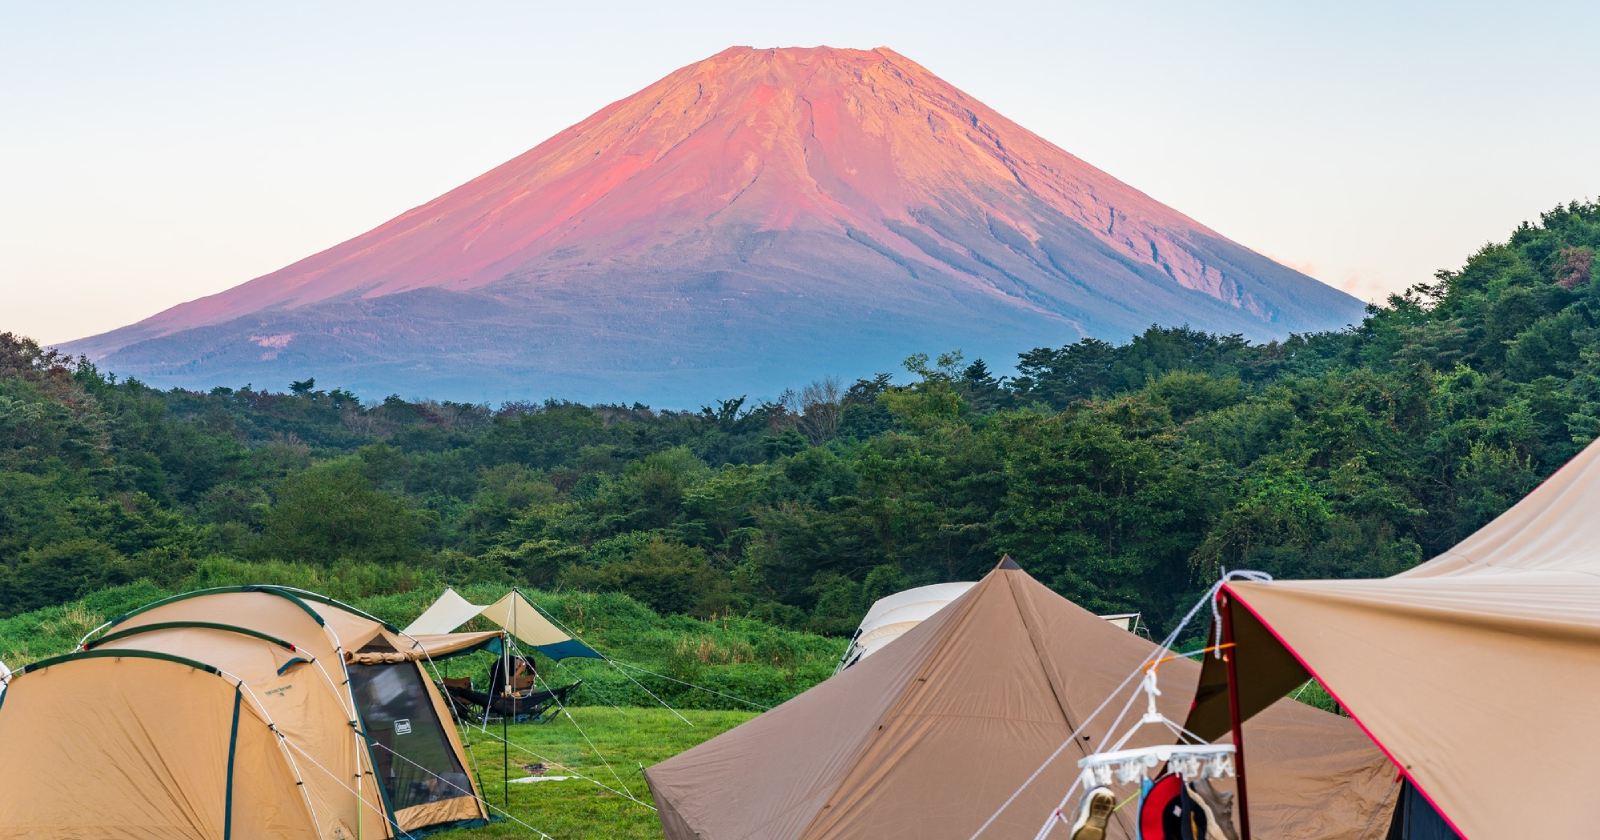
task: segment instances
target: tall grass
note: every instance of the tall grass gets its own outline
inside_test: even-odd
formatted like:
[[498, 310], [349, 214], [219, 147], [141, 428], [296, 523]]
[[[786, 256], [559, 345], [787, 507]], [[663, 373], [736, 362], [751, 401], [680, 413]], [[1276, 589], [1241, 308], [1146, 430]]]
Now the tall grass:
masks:
[[[555, 684], [583, 680], [575, 702], [611, 706], [647, 706], [656, 704], [645, 689], [678, 708], [741, 709], [776, 705], [829, 676], [844, 641], [775, 627], [755, 619], [733, 616], [704, 620], [678, 615], [662, 616], [623, 594], [539, 591], [523, 588], [525, 596], [616, 662], [631, 664], [671, 679], [595, 660], [568, 659], [560, 663], [543, 662], [544, 677]], [[144, 582], [110, 588], [70, 603], [0, 619], [0, 660], [14, 668], [44, 657], [69, 652], [84, 633], [119, 614], [180, 591], [253, 583], [293, 586], [325, 594], [403, 627], [437, 598], [447, 583], [433, 572], [392, 566], [356, 565], [329, 567], [280, 562], [255, 563], [212, 557], [202, 562], [181, 585], [170, 590]], [[487, 603], [507, 593], [512, 582], [463, 584], [457, 591], [475, 603]], [[480, 654], [440, 664], [452, 676], [476, 676], [486, 673], [491, 656]], [[703, 691], [681, 683], [697, 684], [712, 691]], [[492, 629], [487, 623], [467, 629]]]

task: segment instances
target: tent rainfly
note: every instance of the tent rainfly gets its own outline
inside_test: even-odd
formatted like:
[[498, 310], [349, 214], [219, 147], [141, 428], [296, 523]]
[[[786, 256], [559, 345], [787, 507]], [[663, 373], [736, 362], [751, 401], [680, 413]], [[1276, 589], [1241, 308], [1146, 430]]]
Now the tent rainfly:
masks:
[[[1515, 506], [1448, 551], [1410, 571], [1385, 579], [1228, 583], [1218, 595], [1234, 647], [1240, 717], [1249, 717], [1310, 677], [1316, 678], [1389, 756], [1409, 781], [1458, 835], [1470, 837], [1594, 837], [1591, 784], [1593, 758], [1600, 753], [1600, 729], [1591, 718], [1593, 698], [1600, 695], [1600, 519], [1594, 508], [1600, 493], [1600, 442], [1595, 442]], [[1228, 674], [1221, 663], [1206, 659], [1189, 728], [1205, 737], [1223, 732], [1230, 726]], [[1249, 796], [1255, 788], [1254, 744], [1245, 730]]]
[[[1029, 776], [1157, 648], [1152, 642], [1122, 630], [1051, 592], [1008, 559], [963, 595], [873, 656], [769, 712], [645, 771], [667, 840], [933, 838], [966, 840], [1016, 791], [1018, 795], [983, 834], [985, 838], [1033, 837], [1080, 771], [1075, 763], [1098, 748], [1115, 714], [1096, 715], [1060, 756], [1028, 784]], [[1252, 818], [1261, 836], [1311, 840], [1381, 836], [1394, 809], [1398, 786], [1387, 761], [1349, 720], [1285, 699], [1248, 725]], [[1193, 684], [1201, 666], [1180, 658], [1162, 665], [1162, 713], [1180, 720], [1192, 699], [1180, 686]], [[1113, 814], [1110, 837], [1124, 839], [1134, 835], [1132, 808]]]
[[447, 707], [423, 669], [423, 659], [471, 651], [501, 637], [497, 631], [413, 640], [376, 618], [311, 593], [269, 585], [212, 589], [176, 596], [123, 615], [87, 636], [79, 652], [32, 663], [15, 673], [0, 700], [0, 739], [8, 755], [28, 758], [0, 763], [0, 837], [145, 837], [242, 840], [405, 837], [421, 829], [486, 820], [487, 812]]
[[514, 590], [488, 606], [473, 605], [450, 587], [405, 629], [404, 633], [421, 638], [438, 634], [448, 634], [480, 615], [506, 630], [510, 635], [552, 659], [579, 657], [603, 659], [602, 655], [580, 640], [574, 638], [551, 622], [518, 592]]

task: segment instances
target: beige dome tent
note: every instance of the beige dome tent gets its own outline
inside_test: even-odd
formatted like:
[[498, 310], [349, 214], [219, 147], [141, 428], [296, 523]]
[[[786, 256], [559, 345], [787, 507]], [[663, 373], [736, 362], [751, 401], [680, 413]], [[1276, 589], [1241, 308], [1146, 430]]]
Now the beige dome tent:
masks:
[[[1095, 716], [1079, 738], [1029, 784], [1029, 776], [1156, 648], [1152, 642], [1124, 631], [1055, 594], [1007, 560], [965, 594], [874, 655], [786, 703], [720, 736], [645, 771], [668, 840], [844, 838], [968, 838], [999, 810], [984, 838], [1033, 837], [1078, 774], [1076, 762], [1097, 747], [1112, 723], [1111, 716]], [[1285, 699], [1247, 726], [1253, 822], [1260, 836], [1303, 839], [1384, 837], [1397, 790], [1393, 768], [1350, 721]], [[1161, 710], [1176, 720], [1185, 714], [1200, 665], [1181, 659], [1161, 665]], [[1131, 813], [1114, 814], [1111, 837], [1132, 837]]]
[[[1393, 759], [1419, 794], [1463, 837], [1593, 837], [1597, 832], [1591, 806], [1592, 759], [1600, 752], [1600, 733], [1589, 713], [1600, 690], [1600, 515], [1600, 448], [1592, 444], [1515, 506], [1445, 553], [1407, 572], [1385, 579], [1229, 583], [1220, 595], [1234, 636], [1240, 712], [1244, 719], [1314, 676]], [[1189, 727], [1205, 736], [1230, 727], [1227, 670], [1208, 658]], [[1256, 784], [1253, 769], [1247, 783], [1251, 797]], [[1247, 732], [1246, 753], [1254, 751]]]
[[0, 762], [0, 837], [145, 837], [247, 840], [254, 838], [389, 838], [432, 826], [480, 820], [487, 816], [449, 712], [424, 670], [425, 660], [482, 647], [500, 637], [496, 632], [408, 638], [380, 620], [311, 593], [268, 585], [207, 590], [169, 598], [115, 619], [89, 636], [79, 652], [34, 663], [17, 671], [0, 701], [0, 742], [8, 755], [27, 758]]

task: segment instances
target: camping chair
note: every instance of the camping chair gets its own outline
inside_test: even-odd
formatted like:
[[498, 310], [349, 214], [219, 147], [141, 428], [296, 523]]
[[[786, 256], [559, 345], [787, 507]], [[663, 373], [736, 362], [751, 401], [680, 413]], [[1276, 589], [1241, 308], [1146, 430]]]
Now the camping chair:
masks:
[[549, 690], [535, 690], [531, 688], [533, 678], [528, 676], [529, 689], [496, 696], [473, 690], [470, 678], [444, 678], [442, 687], [459, 718], [470, 719], [481, 716], [483, 710], [489, 714], [509, 718], [514, 722], [544, 723], [554, 717], [567, 702], [568, 696], [582, 684], [581, 680]]

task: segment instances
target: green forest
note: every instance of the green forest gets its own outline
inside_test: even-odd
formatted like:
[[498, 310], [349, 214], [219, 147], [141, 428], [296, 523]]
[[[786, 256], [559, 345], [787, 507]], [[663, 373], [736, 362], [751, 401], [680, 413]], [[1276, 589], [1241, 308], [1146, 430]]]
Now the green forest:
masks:
[[[1393, 575], [1444, 549], [1490, 520], [1600, 433], [1600, 292], [1594, 256], [1600, 245], [1600, 202], [1559, 207], [1377, 308], [1352, 329], [1263, 344], [1181, 328], [1152, 328], [1121, 346], [1095, 340], [1022, 352], [1009, 378], [957, 352], [908, 358], [904, 369], [853, 382], [813, 381], [766, 402], [737, 395], [693, 411], [555, 402], [476, 405], [391, 398], [372, 403], [315, 378], [195, 392], [155, 390], [9, 333], [0, 335], [0, 619], [96, 597], [114, 600], [218, 583], [311, 581], [352, 599], [434, 595], [445, 583], [488, 590], [513, 584], [550, 593], [620, 593], [660, 614], [707, 629], [744, 621], [752, 657], [826, 659], [820, 635], [848, 634], [872, 599], [910, 585], [978, 578], [1005, 552], [1062, 595], [1098, 612], [1138, 610], [1161, 631], [1225, 568], [1260, 569], [1281, 578]], [[780, 651], [753, 654], [763, 638]]]

